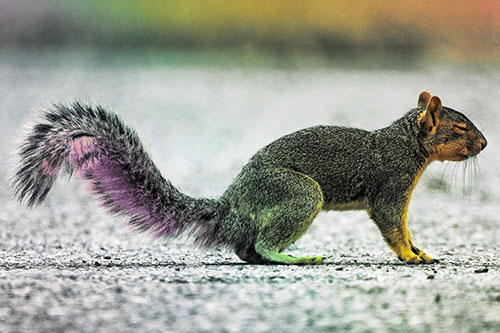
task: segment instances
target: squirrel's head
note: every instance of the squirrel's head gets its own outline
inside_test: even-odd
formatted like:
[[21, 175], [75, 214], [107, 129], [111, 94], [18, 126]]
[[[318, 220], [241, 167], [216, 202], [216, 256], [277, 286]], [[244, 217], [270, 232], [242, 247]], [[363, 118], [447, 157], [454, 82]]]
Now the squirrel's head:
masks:
[[433, 160], [446, 161], [463, 161], [480, 153], [487, 146], [487, 141], [483, 135], [476, 127], [466, 116], [459, 112], [447, 107], [443, 107], [440, 98], [425, 91], [420, 94], [418, 101], [418, 108], [420, 111], [418, 118], [419, 131], [423, 139], [424, 145], [429, 154], [429, 158]]

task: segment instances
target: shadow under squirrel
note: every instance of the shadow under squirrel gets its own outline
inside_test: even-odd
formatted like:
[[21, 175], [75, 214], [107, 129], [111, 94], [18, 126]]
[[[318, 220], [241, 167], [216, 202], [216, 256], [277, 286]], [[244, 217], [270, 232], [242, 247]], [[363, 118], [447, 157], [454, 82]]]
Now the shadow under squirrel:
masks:
[[402, 261], [413, 264], [438, 262], [414, 245], [406, 224], [408, 206], [412, 192], [420, 176], [428, 164], [436, 160], [461, 161], [476, 155], [486, 147], [487, 142], [482, 134], [465, 115], [443, 105], [438, 97], [422, 91], [418, 100], [418, 107], [410, 111], [387, 127], [373, 131], [335, 126], [316, 126], [285, 135], [258, 151], [241, 170], [227, 190], [217, 199], [194, 198], [182, 193], [162, 176], [143, 147], [135, 131], [123, 123], [117, 115], [98, 106], [92, 107], [75, 102], [69, 106], [57, 105], [42, 115], [43, 119], [32, 127], [19, 150], [19, 163], [13, 182], [18, 200], [26, 199], [29, 205], [38, 204], [44, 201], [60, 170], [86, 180], [91, 191], [110, 212], [126, 216], [138, 231], [151, 231], [155, 236], [166, 238], [189, 232], [200, 247], [224, 247], [234, 249], [239, 258], [250, 263], [303, 264], [321, 264], [324, 257], [293, 257], [281, 252], [304, 234], [318, 213], [323, 210], [365, 210], [379, 228], [386, 242]]

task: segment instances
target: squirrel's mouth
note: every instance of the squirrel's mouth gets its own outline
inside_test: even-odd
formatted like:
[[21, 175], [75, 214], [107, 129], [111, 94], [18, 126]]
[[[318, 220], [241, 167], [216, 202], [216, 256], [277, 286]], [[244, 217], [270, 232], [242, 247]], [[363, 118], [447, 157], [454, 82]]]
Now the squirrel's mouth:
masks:
[[455, 154], [455, 160], [458, 161], [462, 161], [466, 160], [470, 157], [474, 156], [473, 150], [468, 147], [463, 147], [460, 151]]
[[451, 161], [455, 161], [459, 162], [467, 160], [469, 158], [474, 156], [475, 155], [465, 154], [458, 154], [452, 158], [448, 159]]
[[484, 149], [485, 145], [479, 143], [470, 147], [468, 147], [467, 152], [467, 158], [476, 156], [477, 155]]
[[473, 149], [468, 149], [466, 154], [459, 154], [460, 157], [462, 161], [475, 156], [479, 153], [479, 151], [471, 150]]

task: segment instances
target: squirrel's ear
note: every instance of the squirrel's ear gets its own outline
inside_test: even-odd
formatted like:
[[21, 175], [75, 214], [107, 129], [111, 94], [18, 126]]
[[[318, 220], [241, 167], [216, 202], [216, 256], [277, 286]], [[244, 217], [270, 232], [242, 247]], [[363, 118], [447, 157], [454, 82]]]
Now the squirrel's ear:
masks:
[[426, 110], [421, 113], [418, 120], [420, 126], [426, 133], [430, 134], [434, 134], [440, 121], [440, 117], [442, 108], [442, 104], [440, 98], [434, 95], [430, 100], [427, 105]]
[[429, 92], [425, 91], [421, 92], [423, 93], [420, 93], [417, 106], [419, 107], [417, 108], [425, 108], [427, 105], [432, 96], [431, 95]]

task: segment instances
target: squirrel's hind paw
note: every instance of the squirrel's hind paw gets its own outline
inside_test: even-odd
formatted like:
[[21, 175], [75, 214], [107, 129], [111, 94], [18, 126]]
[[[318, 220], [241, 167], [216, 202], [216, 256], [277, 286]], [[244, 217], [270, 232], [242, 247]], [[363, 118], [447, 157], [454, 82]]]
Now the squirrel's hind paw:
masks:
[[312, 260], [311, 260], [310, 264], [316, 265], [320, 265], [323, 264], [324, 258], [323, 256], [318, 256], [314, 257], [311, 257]]

